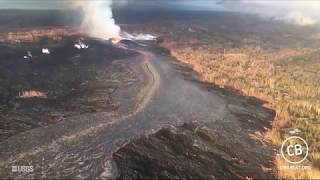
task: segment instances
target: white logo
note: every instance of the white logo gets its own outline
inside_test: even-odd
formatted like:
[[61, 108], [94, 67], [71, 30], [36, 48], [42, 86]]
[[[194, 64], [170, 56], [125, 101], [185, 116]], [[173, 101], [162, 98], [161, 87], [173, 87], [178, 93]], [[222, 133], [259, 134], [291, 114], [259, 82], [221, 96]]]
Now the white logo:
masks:
[[308, 152], [308, 145], [306, 141], [302, 138], [297, 136], [292, 136], [288, 138], [282, 143], [281, 150], [281, 154], [284, 159], [288, 162], [294, 164], [298, 164], [302, 162], [307, 158]]
[[12, 172], [33, 172], [34, 170], [33, 166], [12, 166]]

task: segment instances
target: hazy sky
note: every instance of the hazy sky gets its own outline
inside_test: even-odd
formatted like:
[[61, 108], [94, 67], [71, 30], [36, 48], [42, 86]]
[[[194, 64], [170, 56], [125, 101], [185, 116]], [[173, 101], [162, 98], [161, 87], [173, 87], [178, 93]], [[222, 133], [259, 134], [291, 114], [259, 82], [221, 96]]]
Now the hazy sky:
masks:
[[[161, 8], [170, 9], [207, 10], [232, 11], [258, 14], [264, 16], [271, 17], [293, 23], [303, 25], [308, 25], [320, 22], [320, 0], [113, 0], [118, 5], [132, 7], [130, 6], [135, 6], [151, 8]], [[0, 0], [0, 8], [29, 9], [45, 9], [60, 8], [71, 7], [67, 5], [74, 1], [87, 1], [85, 0]], [[90, 2], [94, 0], [86, 0]]]
[[3, 9], [57, 9], [66, 7], [66, 3], [67, 4], [71, 2], [71, 0], [0, 0], [0, 8]]

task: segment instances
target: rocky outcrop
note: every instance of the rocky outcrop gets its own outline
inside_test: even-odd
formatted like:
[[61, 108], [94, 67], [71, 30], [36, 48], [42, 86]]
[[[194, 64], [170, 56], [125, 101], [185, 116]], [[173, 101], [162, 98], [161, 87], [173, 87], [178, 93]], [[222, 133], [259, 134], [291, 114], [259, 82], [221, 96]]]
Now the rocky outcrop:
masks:
[[165, 128], [152, 135], [143, 137], [130, 143], [116, 152], [113, 156], [118, 169], [120, 179], [223, 179], [248, 179], [252, 178], [256, 179], [266, 179], [275, 178], [272, 169], [272, 160], [273, 152], [261, 149], [262, 144], [247, 137], [240, 137], [238, 132], [234, 132], [228, 127], [221, 128], [221, 124], [208, 124], [194, 122], [190, 123], [186, 123], [182, 126]]

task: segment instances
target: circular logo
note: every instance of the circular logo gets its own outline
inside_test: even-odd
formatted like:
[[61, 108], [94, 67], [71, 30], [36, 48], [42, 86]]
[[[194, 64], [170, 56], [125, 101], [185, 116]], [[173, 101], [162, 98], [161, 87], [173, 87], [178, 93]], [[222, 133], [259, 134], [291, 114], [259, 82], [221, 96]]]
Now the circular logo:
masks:
[[294, 164], [298, 164], [302, 162], [307, 158], [308, 152], [308, 145], [306, 141], [302, 138], [297, 136], [291, 136], [284, 141], [281, 146], [281, 154], [284, 159], [288, 162]]

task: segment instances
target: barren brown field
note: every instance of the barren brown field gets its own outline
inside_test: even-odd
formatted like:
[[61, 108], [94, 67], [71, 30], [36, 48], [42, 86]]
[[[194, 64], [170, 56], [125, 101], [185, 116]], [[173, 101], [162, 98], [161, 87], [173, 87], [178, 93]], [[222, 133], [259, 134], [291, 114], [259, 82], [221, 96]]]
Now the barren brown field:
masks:
[[279, 178], [296, 179], [320, 179], [320, 140], [319, 136], [320, 128], [320, 73], [320, 52], [319, 29], [315, 27], [302, 27], [281, 22], [264, 20], [251, 17], [247, 18], [243, 15], [238, 17], [226, 18], [222, 21], [205, 21], [197, 19], [186, 21], [176, 17], [169, 20], [164, 20], [157, 23], [148, 22], [142, 29], [140, 25], [128, 25], [127, 28], [133, 31], [145, 31], [159, 34], [162, 38], [161, 45], [170, 50], [172, 56], [185, 63], [201, 75], [203, 81], [215, 84], [244, 95], [257, 97], [266, 100], [265, 106], [276, 110], [277, 114], [270, 130], [263, 136], [272, 140], [275, 145], [279, 147], [285, 139], [291, 135], [290, 130], [300, 129], [300, 136], [304, 137], [309, 144], [309, 155], [304, 165], [312, 165], [311, 170], [293, 171], [281, 171], [281, 166], [286, 164], [279, 153], [275, 158]]
[[[78, 12], [78, 8], [71, 10], [0, 10], [0, 120], [0, 178], [111, 179], [320, 179], [320, 174], [320, 63], [319, 26], [298, 26], [275, 19], [234, 12], [160, 9], [144, 9], [134, 8], [114, 9], [107, 3], [107, 9], [103, 9], [92, 1], [79, 1], [95, 10], [107, 10], [114, 16], [90, 19], [91, 10]], [[285, 161], [280, 152], [284, 140], [292, 136], [298, 136], [306, 140], [309, 150], [302, 163], [296, 166]], [[110, 22], [100, 31], [86, 27], [96, 25], [96, 19]], [[33, 167], [30, 172], [16, 172], [14, 167]], [[105, 38], [105, 31], [111, 29], [114, 36]], [[79, 23], [82, 14], [89, 23]], [[285, 167], [297, 167], [301, 169], [285, 169]]]

